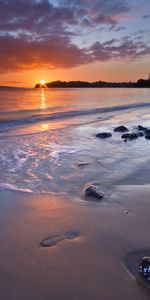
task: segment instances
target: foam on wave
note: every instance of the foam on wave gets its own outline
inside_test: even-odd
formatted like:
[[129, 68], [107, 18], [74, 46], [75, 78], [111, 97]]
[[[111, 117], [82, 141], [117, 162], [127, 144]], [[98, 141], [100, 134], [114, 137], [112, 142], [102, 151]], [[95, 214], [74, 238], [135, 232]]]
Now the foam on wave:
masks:
[[66, 119], [68, 118], [77, 117], [95, 114], [112, 112], [119, 111], [134, 109], [150, 107], [150, 103], [145, 103], [141, 102], [143, 103], [137, 103], [125, 105], [116, 106], [110, 107], [96, 108], [88, 110], [81, 110], [67, 111], [41, 115], [42, 114], [22, 118], [9, 120], [5, 120], [0, 122], [0, 131], [5, 130], [11, 128], [18, 127], [16, 126], [28, 125], [36, 123], [49, 121], [56, 120]]

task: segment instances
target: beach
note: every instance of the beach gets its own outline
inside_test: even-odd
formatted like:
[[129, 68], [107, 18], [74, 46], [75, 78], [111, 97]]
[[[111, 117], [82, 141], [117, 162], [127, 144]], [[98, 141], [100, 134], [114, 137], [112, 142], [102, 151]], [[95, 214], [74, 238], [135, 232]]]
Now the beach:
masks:
[[[15, 300], [21, 299], [42, 300], [52, 299], [57, 300], [80, 300], [135, 299], [140, 300], [149, 299], [149, 290], [136, 279], [138, 273], [132, 263], [135, 257], [136, 266], [138, 257], [150, 254], [149, 225], [149, 211], [150, 207], [149, 196], [150, 189], [149, 172], [149, 163], [150, 159], [149, 150], [150, 141], [143, 136], [139, 137], [135, 140], [124, 142], [120, 133], [113, 131], [117, 126], [124, 125], [132, 132], [137, 130], [138, 124], [150, 128], [149, 115], [149, 90], [125, 90], [73, 91], [66, 92], [60, 91], [17, 91], [15, 95], [3, 94], [3, 98], [14, 99], [15, 104], [21, 94], [23, 99], [30, 99], [15, 111], [10, 100], [1, 112], [0, 151], [0, 236], [1, 240], [0, 255], [0, 299]], [[91, 184], [99, 184], [101, 191], [105, 193], [103, 201], [93, 201], [85, 198], [85, 188]], [[112, 136], [107, 139], [99, 139], [95, 135], [100, 132], [111, 132]], [[78, 102], [69, 102], [70, 97]], [[82, 99], [87, 99], [87, 103], [83, 103]], [[60, 98], [64, 100], [55, 102]]]
[[[106, 206], [98, 204], [92, 206], [87, 204], [78, 204], [68, 199], [66, 195], [23, 195], [18, 192], [1, 192], [1, 202], [0, 206], [1, 216], [0, 220], [1, 226], [0, 234], [1, 238], [1, 255], [0, 270], [1, 268], [0, 293], [1, 299], [61, 299], [116, 299], [132, 299], [133, 297], [140, 300], [145, 299], [149, 299], [149, 293], [144, 286], [138, 283], [128, 270], [126, 266], [125, 261], [127, 254], [137, 250], [150, 249], [150, 243], [148, 235], [150, 229], [149, 220], [149, 186], [143, 189], [136, 186], [126, 187], [118, 189], [115, 195], [115, 199], [123, 202], [118, 205]], [[62, 234], [69, 231], [77, 231], [79, 234], [78, 238], [71, 240], [64, 240], [52, 247], [43, 248], [39, 246], [42, 239], [48, 236], [58, 234]]]

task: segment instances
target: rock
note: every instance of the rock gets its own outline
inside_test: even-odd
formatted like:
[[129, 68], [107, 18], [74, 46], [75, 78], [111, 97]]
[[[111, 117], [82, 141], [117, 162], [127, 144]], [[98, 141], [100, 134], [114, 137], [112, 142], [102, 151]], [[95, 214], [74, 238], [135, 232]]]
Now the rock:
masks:
[[136, 133], [138, 136], [139, 137], [141, 137], [145, 135], [145, 132], [141, 131], [140, 131]]
[[130, 131], [124, 126], [121, 126], [114, 128], [114, 132], [125, 132]]
[[83, 167], [88, 165], [92, 163], [93, 162], [88, 162], [84, 161], [86, 162], [81, 162], [76, 165], [79, 167]]
[[102, 132], [104, 133], [100, 133], [96, 134], [96, 137], [103, 139], [108, 138], [112, 136], [112, 134], [107, 132]]
[[137, 129], [141, 131], [143, 131], [147, 130], [147, 128], [140, 125], [138, 125]]
[[150, 279], [150, 258], [149, 256], [145, 256], [140, 260], [139, 267], [139, 275], [144, 279], [149, 281]]
[[146, 139], [150, 140], [150, 134], [146, 134], [145, 136], [145, 140]]
[[85, 191], [85, 196], [86, 198], [90, 198], [91, 201], [95, 201], [96, 202], [102, 200], [104, 197], [104, 193], [100, 190], [99, 186], [95, 185], [91, 185], [87, 187]]
[[138, 134], [136, 133], [125, 133], [127, 134], [123, 134], [121, 137], [121, 138], [127, 140], [125, 139], [129, 140], [133, 140], [138, 138]]
[[146, 135], [150, 135], [150, 129], [146, 129], [145, 131]]

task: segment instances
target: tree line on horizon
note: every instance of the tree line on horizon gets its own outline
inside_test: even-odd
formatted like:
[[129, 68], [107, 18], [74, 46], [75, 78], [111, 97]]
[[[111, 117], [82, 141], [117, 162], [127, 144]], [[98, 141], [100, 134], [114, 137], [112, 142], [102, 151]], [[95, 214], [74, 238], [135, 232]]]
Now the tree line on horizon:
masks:
[[137, 88], [150, 88], [150, 79], [140, 79], [136, 82], [112, 82], [98, 81], [94, 82], [80, 81], [63, 81], [59, 80], [50, 82], [48, 82], [43, 85], [41, 83], [37, 83], [35, 86], [35, 88], [75, 88], [101, 88], [118, 87]]

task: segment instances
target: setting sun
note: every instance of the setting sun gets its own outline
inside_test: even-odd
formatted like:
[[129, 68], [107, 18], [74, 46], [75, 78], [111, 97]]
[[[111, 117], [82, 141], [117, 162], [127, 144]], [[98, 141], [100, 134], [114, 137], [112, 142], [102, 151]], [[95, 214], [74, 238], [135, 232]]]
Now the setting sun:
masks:
[[41, 80], [40, 83], [41, 85], [45, 85], [45, 80]]

